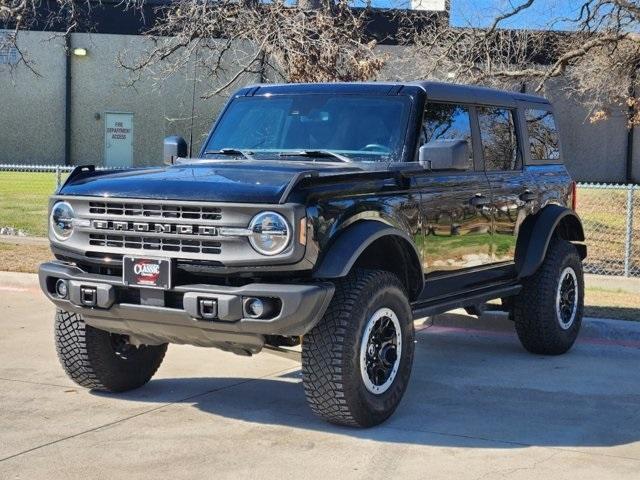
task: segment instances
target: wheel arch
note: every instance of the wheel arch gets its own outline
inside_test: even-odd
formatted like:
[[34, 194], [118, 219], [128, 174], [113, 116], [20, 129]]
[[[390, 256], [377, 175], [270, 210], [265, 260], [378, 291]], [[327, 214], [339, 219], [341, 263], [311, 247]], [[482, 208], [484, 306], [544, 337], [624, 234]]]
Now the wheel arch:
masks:
[[[584, 231], [581, 220], [573, 210], [559, 205], [552, 204], [545, 207], [536, 214], [527, 218], [520, 228], [516, 247], [515, 264], [519, 278], [528, 277], [535, 273], [544, 260], [550, 243], [554, 235], [571, 242], [584, 242], [585, 238]], [[581, 243], [574, 243], [582, 259], [587, 257], [587, 246]]]
[[355, 223], [337, 236], [323, 256], [313, 275], [316, 279], [333, 279], [345, 277], [355, 267], [385, 270], [396, 274], [404, 285], [411, 301], [417, 299], [424, 287], [424, 277], [419, 253], [414, 243], [407, 233], [380, 221], [370, 220], [366, 220]]

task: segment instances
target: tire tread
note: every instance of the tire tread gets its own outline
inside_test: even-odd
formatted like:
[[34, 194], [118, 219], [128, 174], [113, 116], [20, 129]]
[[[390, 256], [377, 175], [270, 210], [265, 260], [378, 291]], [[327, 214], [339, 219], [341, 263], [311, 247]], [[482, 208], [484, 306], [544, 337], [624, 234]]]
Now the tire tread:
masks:
[[332, 423], [350, 426], [363, 426], [363, 421], [347, 400], [349, 382], [355, 381], [343, 367], [345, 357], [354, 347], [349, 339], [353, 335], [347, 335], [348, 330], [356, 328], [352, 319], [353, 312], [364, 302], [363, 295], [366, 290], [385, 287], [391, 285], [398, 288], [404, 293], [404, 289], [399, 279], [390, 272], [357, 269], [348, 276], [337, 280], [334, 296], [329, 307], [321, 321], [303, 338], [302, 361], [302, 371], [305, 396], [312, 411], [317, 415]]
[[[535, 274], [525, 280], [521, 291], [513, 303], [513, 312], [517, 334], [523, 346], [529, 351], [536, 354], [559, 355], [564, 353], [570, 349], [574, 342], [579, 329], [583, 310], [582, 302], [583, 288], [581, 262], [577, 249], [570, 242], [554, 237], [551, 242], [542, 265]], [[566, 258], [572, 263], [578, 277], [579, 289], [579, 299], [574, 328], [576, 333], [569, 338], [560, 332], [555, 312], [555, 304], [556, 292], [559, 270]]]
[[143, 385], [149, 381], [158, 369], [164, 358], [167, 348], [166, 344], [158, 346], [147, 346], [148, 353], [131, 364], [131, 368], [124, 372], [120, 369], [114, 369], [113, 359], [105, 347], [109, 334], [86, 324], [80, 315], [57, 309], [54, 330], [57, 356], [65, 372], [74, 382], [83, 387], [94, 390], [109, 392], [119, 392], [133, 389]]

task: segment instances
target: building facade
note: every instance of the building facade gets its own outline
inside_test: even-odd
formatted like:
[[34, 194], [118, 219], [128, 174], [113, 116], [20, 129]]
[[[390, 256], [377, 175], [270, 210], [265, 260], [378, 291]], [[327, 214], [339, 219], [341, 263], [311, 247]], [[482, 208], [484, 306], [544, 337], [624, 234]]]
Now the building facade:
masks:
[[[162, 164], [162, 142], [166, 135], [181, 135], [193, 144], [196, 153], [226, 99], [222, 95], [203, 100], [202, 95], [228, 80], [202, 78], [192, 64], [163, 82], [150, 77], [131, 84], [131, 76], [118, 64], [119, 57], [134, 58], [151, 46], [152, 40], [139, 34], [140, 24], [106, 22], [97, 33], [73, 33], [67, 36], [44, 31], [23, 31], [18, 36], [19, 49], [33, 65], [35, 73], [19, 61], [19, 52], [6, 48], [0, 49], [0, 163], [65, 165], [145, 166]], [[565, 96], [560, 81], [555, 81], [546, 93], [554, 101], [567, 164], [573, 176], [580, 181], [624, 183], [628, 181], [627, 166], [629, 157], [632, 161], [632, 181], [640, 183], [640, 135], [629, 135], [623, 111], [604, 122], [590, 124], [588, 112], [579, 104]], [[413, 75], [407, 67], [405, 46], [381, 45], [389, 59], [379, 80], [409, 80]], [[246, 74], [236, 80], [234, 87], [260, 82], [259, 75]], [[436, 10], [449, 4], [443, 0], [420, 0]]]

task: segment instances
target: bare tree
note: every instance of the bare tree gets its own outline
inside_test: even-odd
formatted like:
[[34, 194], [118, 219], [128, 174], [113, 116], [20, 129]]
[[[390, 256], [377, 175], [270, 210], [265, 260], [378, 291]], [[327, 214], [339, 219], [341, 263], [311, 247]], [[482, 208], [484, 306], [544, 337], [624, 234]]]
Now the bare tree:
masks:
[[206, 93], [205, 97], [221, 93], [246, 73], [259, 75], [263, 80], [278, 79], [291, 82], [340, 81], [368, 80], [375, 77], [384, 64], [384, 58], [375, 51], [376, 42], [366, 38], [364, 31], [367, 19], [367, 11], [350, 9], [347, 0], [300, 0], [296, 6], [287, 5], [283, 1], [247, 0], [240, 2], [233, 0], [180, 0], [160, 9], [158, 22], [146, 33], [155, 40], [154, 45], [140, 57], [133, 59], [122, 56], [121, 64], [136, 76], [148, 75], [150, 71], [160, 77], [168, 77], [195, 61], [202, 77], [222, 80], [217, 87]]
[[640, 2], [636, 0], [583, 0], [574, 18], [554, 18], [550, 26], [561, 22], [569, 27], [568, 31], [560, 32], [533, 30], [510, 30], [502, 28], [505, 21], [530, 9], [538, 0], [520, 0], [511, 9], [496, 17], [488, 29], [456, 28], [448, 25], [434, 24], [419, 32], [409, 24], [407, 38], [411, 44], [424, 76], [450, 79], [463, 82], [514, 87], [525, 82], [532, 85], [536, 92], [542, 91], [550, 79], [564, 77], [567, 92], [577, 98], [590, 109], [592, 121], [607, 118], [610, 105], [634, 109], [629, 118], [631, 125], [640, 124], [640, 99], [635, 91], [636, 72], [640, 63]]

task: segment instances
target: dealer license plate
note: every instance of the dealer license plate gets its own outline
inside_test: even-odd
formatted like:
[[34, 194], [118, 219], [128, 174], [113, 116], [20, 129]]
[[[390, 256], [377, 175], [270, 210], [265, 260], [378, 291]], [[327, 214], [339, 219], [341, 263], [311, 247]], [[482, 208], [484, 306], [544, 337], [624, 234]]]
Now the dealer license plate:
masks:
[[123, 282], [125, 285], [139, 287], [163, 289], [170, 289], [172, 277], [172, 261], [168, 259], [162, 259], [124, 256], [123, 259]]

